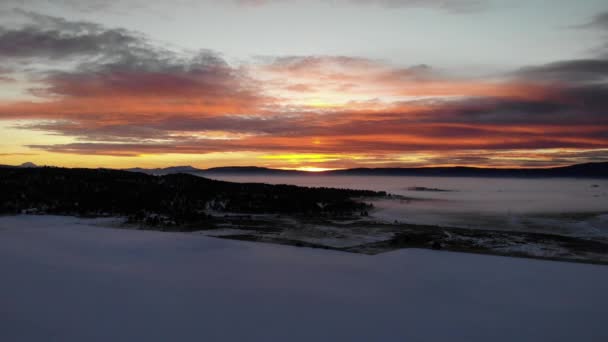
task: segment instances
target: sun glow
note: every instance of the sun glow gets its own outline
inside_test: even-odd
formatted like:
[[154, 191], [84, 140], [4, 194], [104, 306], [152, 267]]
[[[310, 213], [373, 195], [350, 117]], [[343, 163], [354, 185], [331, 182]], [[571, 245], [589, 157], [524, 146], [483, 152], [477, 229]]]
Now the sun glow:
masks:
[[317, 108], [334, 108], [342, 106], [342, 104], [328, 100], [318, 99], [314, 99], [305, 102], [305, 105], [310, 107]]
[[265, 155], [260, 158], [264, 159], [273, 160], [279, 160], [294, 163], [310, 162], [315, 163], [334, 161], [340, 159], [340, 155], [330, 154], [326, 154], [304, 153], [294, 153], [292, 154], [285, 154], [269, 155]]
[[283, 168], [281, 169], [288, 170], [294, 170], [299, 171], [312, 172], [312, 173], [316, 172], [320, 172], [336, 170], [335, 168], [313, 167], [315, 166], [299, 166], [301, 167], [291, 168]]

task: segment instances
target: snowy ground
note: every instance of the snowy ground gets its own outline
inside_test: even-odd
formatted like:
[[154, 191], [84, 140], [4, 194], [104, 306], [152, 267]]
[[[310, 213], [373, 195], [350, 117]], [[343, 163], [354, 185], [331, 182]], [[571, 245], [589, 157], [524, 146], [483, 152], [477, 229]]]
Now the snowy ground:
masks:
[[99, 229], [98, 225], [112, 225], [113, 221], [41, 216], [0, 217], [0, 341], [377, 341], [608, 341], [608, 329], [605, 323], [608, 311], [608, 266], [600, 266], [420, 250], [403, 250], [371, 256], [312, 249], [209, 238], [202, 235], [130, 230]]

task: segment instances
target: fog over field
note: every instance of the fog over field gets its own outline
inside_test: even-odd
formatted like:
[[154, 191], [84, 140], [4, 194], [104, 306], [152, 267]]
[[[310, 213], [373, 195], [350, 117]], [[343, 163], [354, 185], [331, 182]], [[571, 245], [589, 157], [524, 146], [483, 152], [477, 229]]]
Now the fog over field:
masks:
[[413, 198], [415, 200], [382, 200], [374, 202], [376, 209], [372, 215], [379, 219], [409, 223], [475, 228], [534, 231], [585, 237], [608, 238], [608, 179], [574, 179], [560, 178], [538, 179], [514, 178], [432, 177], [390, 176], [330, 176], [316, 175], [294, 176], [258, 176], [254, 175], [240, 176], [220, 174], [210, 176], [215, 179], [239, 182], [261, 182], [273, 184], [292, 184], [302, 186], [352, 188], [382, 191]]

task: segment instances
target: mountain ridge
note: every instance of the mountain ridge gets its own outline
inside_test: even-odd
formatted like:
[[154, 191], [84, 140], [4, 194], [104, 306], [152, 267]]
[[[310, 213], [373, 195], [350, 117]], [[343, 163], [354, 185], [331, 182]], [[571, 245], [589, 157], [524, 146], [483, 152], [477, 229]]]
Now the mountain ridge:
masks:
[[[273, 176], [282, 175], [295, 175], [376, 176], [417, 176], [440, 177], [510, 177], [533, 178], [545, 177], [568, 178], [608, 178], [608, 162], [591, 162], [558, 167], [542, 168], [489, 168], [464, 166], [442, 167], [403, 167], [381, 168], [354, 168], [315, 172], [295, 170], [276, 169], [256, 166], [234, 166], [216, 167], [204, 169], [198, 168], [188, 165], [174, 166], [163, 168], [133, 168], [123, 169], [123, 171], [138, 172], [153, 175], [165, 175], [183, 173], [202, 175], [220, 174], [225, 175], [265, 175]], [[32, 163], [25, 163], [18, 166], [0, 165], [0, 167], [39, 167]]]
[[356, 168], [315, 172], [292, 170], [277, 169], [253, 166], [232, 166], [201, 169], [190, 166], [183, 166], [153, 169], [134, 168], [126, 170], [154, 174], [169, 174], [179, 172], [202, 174], [257, 175], [352, 175], [379, 176], [439, 176], [452, 177], [456, 176], [465, 177], [571, 177], [594, 178], [608, 178], [608, 162], [594, 162], [547, 168], [488, 168], [463, 166], [445, 167], [419, 167], [405, 168], [401, 167], [389, 168]]

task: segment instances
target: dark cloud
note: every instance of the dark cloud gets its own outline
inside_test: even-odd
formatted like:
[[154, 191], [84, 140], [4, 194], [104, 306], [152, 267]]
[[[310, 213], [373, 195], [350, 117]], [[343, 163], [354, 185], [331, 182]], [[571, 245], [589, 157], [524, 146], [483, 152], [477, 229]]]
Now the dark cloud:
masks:
[[608, 11], [607, 11], [596, 14], [590, 21], [581, 25], [577, 25], [571, 26], [571, 28], [578, 29], [596, 30], [604, 33], [602, 40], [597, 47], [593, 48], [592, 50], [595, 55], [600, 56], [605, 60], [608, 60], [608, 36], [605, 34], [608, 33]]
[[563, 125], [589, 124], [604, 128], [604, 132], [608, 131], [608, 59], [600, 56], [595, 58], [561, 61], [538, 66], [533, 66], [520, 69], [513, 74], [517, 81], [540, 84], [544, 87], [542, 94], [535, 99], [523, 101], [517, 100], [502, 100], [490, 105], [491, 109], [482, 107], [476, 108], [466, 107], [458, 109], [462, 117], [468, 116], [482, 122], [488, 120], [497, 123], [511, 123], [532, 124], [540, 122], [548, 123], [552, 122]]
[[582, 59], [578, 60], [562, 61], [539, 66], [528, 67], [520, 70], [515, 74], [518, 76], [536, 82], [540, 81], [549, 82], [578, 83], [604, 81], [608, 81], [608, 59]]
[[588, 22], [582, 25], [576, 26], [578, 28], [597, 28], [605, 30], [608, 30], [608, 11], [597, 14], [596, 16], [595, 16]]
[[304, 131], [308, 131], [319, 123], [320, 118], [310, 115], [306, 115], [290, 116], [286, 115], [268, 116], [234, 116], [224, 115], [202, 118], [173, 116], [153, 123], [150, 127], [161, 130], [189, 132], [190, 131], [224, 131], [234, 133], [242, 133], [264, 135], [277, 135], [288, 136], [293, 135], [298, 136]]
[[[119, 124], [114, 124], [96, 120], [60, 121], [25, 124], [20, 125], [15, 128], [34, 130], [38, 130], [64, 136], [71, 136], [83, 141], [101, 141], [138, 142], [163, 140], [180, 141], [189, 135], [210, 132], [224, 132], [235, 135], [246, 134], [284, 136], [302, 136], [306, 131], [310, 131], [319, 123], [309, 117], [287, 117], [283, 116], [273, 117], [230, 116], [225, 115], [209, 117], [183, 116], [170, 116], [165, 118], [153, 119], [143, 122], [130, 122]], [[177, 132], [178, 136], [174, 136]]]
[[0, 8], [12, 9], [17, 7], [26, 8], [39, 8], [44, 6], [63, 7], [82, 12], [96, 12], [104, 10], [110, 10], [119, 7], [140, 8], [146, 4], [146, 0], [3, 0], [0, 4]]
[[134, 107], [138, 102], [143, 105], [153, 100], [157, 106], [165, 99], [172, 99], [174, 103], [195, 104], [202, 108], [207, 107], [224, 108], [228, 111], [247, 108], [259, 98], [259, 90], [254, 81], [239, 70], [232, 68], [218, 55], [212, 51], [202, 50], [197, 53], [180, 53], [157, 47], [140, 34], [121, 29], [114, 29], [87, 22], [74, 22], [59, 18], [15, 9], [14, 13], [26, 19], [26, 23], [17, 28], [0, 28], [0, 58], [17, 61], [23, 65], [43, 59], [49, 59], [77, 65], [69, 71], [37, 71], [34, 76], [41, 86], [30, 90], [33, 95], [47, 97], [61, 97], [68, 100], [97, 99], [113, 97], [132, 99], [129, 106]]
[[312, 72], [319, 71], [328, 67], [353, 68], [365, 68], [373, 65], [377, 62], [366, 58], [343, 56], [282, 56], [284, 57], [270, 58], [267, 62], [266, 68], [279, 71], [302, 72]]
[[123, 59], [130, 55], [154, 52], [154, 48], [146, 40], [142, 35], [127, 30], [107, 28], [94, 23], [77, 21], [69, 21], [65, 19], [17, 9], [10, 12], [20, 20], [11, 27], [0, 26], [0, 57], [6, 61], [26, 59], [31, 60], [51, 59], [63, 62], [92, 60], [102, 62], [110, 60]]
[[148, 97], [161, 98], [188, 99], [195, 101], [204, 101], [208, 104], [212, 103], [233, 102], [252, 102], [256, 100], [255, 86], [252, 81], [232, 68], [214, 54], [209, 52], [203, 52], [193, 58], [187, 59], [172, 59], [150, 53], [145, 56], [139, 56], [132, 53], [120, 56], [114, 62], [98, 64], [94, 63], [82, 65], [75, 71], [49, 73], [44, 79], [47, 88], [38, 90], [38, 94], [59, 95], [74, 98], [117, 97], [125, 96], [138, 97], [143, 101]]
[[71, 136], [76, 138], [81, 141], [129, 142], [144, 142], [151, 141], [168, 140], [170, 137], [167, 131], [147, 126], [144, 124], [120, 124], [122, 125], [115, 124], [99, 123], [83, 121], [57, 121], [53, 122], [48, 122], [18, 125], [14, 128], [33, 130], [37, 130], [56, 135], [67, 136]]
[[139, 39], [132, 36], [123, 30], [109, 30], [101, 32], [74, 32], [55, 30], [47, 30], [35, 27], [27, 27], [21, 29], [13, 30], [0, 28], [0, 55], [4, 58], [39, 58], [60, 59], [75, 56], [96, 56], [113, 54], [127, 49], [140, 43]]
[[590, 151], [582, 150], [562, 151], [549, 156], [532, 152], [518, 151], [498, 154], [502, 158], [497, 158], [497, 153], [494, 151], [471, 151], [464, 153], [451, 153], [446, 156], [440, 156], [429, 158], [419, 166], [432, 165], [485, 165], [499, 167], [513, 167], [513, 159], [518, 159], [518, 166], [523, 167], [553, 167], [559, 165], [570, 165], [585, 162], [604, 162], [608, 161], [608, 150], [599, 149]]
[[427, 116], [421, 120], [453, 122], [482, 123], [489, 123], [498, 125], [519, 124], [549, 124], [553, 123], [565, 125], [574, 124], [591, 124], [604, 125], [608, 124], [608, 85], [591, 86], [557, 89], [538, 99], [478, 98], [452, 102], [429, 110]]
[[103, 26], [95, 23], [90, 22], [69, 20], [59, 17], [47, 15], [33, 11], [17, 8], [12, 8], [7, 14], [11, 16], [24, 26], [36, 26], [47, 29], [74, 32], [93, 32], [105, 30]]

